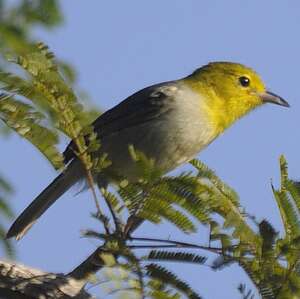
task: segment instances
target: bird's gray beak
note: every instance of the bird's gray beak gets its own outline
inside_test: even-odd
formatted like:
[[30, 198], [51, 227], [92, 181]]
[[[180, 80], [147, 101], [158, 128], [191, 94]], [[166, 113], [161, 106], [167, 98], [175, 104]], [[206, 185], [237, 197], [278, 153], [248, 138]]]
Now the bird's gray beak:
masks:
[[289, 103], [281, 97], [269, 91], [267, 91], [265, 92], [260, 94], [260, 98], [262, 99], [263, 103], [271, 103], [286, 107], [290, 107]]

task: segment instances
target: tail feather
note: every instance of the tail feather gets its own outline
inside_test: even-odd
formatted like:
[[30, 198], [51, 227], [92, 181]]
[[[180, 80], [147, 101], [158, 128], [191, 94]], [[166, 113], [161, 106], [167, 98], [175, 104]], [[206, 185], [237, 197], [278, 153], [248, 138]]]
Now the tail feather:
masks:
[[37, 196], [34, 200], [20, 215], [15, 221], [12, 225], [7, 233], [6, 237], [9, 238], [14, 237], [18, 240], [22, 238], [31, 227], [46, 210], [62, 195], [74, 184], [80, 179], [78, 168], [74, 163], [71, 163], [65, 172], [61, 173], [50, 185]]

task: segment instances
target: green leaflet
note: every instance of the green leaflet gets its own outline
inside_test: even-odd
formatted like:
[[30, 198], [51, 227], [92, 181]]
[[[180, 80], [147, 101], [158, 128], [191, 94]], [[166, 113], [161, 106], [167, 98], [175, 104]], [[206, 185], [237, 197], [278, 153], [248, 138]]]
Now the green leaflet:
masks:
[[165, 261], [178, 262], [183, 262], [199, 264], [203, 264], [205, 263], [207, 259], [206, 257], [191, 253], [176, 251], [165, 251], [151, 250], [149, 254], [147, 258], [147, 259], [152, 260], [157, 260], [161, 262]]
[[[53, 55], [44, 44], [40, 43], [31, 51], [9, 60], [19, 65], [26, 73], [25, 79], [21, 76], [6, 72], [0, 72], [0, 87], [8, 93], [2, 95], [2, 118], [12, 129], [35, 145], [50, 161], [57, 168], [62, 166], [62, 160], [54, 146], [58, 143], [57, 129], [65, 134], [72, 139], [75, 145], [74, 150], [89, 171], [93, 166], [91, 160], [90, 153], [98, 149], [97, 141], [93, 136], [93, 131], [91, 127], [85, 125], [89, 118], [72, 90], [65, 82], [59, 71]], [[16, 96], [20, 96], [20, 99], [25, 99], [32, 102], [33, 106], [19, 100]], [[41, 125], [41, 120], [48, 125]], [[86, 144], [89, 139], [90, 147]]]
[[[277, 191], [273, 185], [274, 196], [278, 204], [284, 226], [284, 235], [281, 240], [272, 225], [265, 220], [261, 221], [255, 227], [255, 221], [250, 223], [248, 216], [241, 208], [239, 198], [235, 191], [219, 179], [216, 174], [200, 161], [193, 159], [194, 172], [182, 174], [176, 177], [170, 176], [161, 177], [161, 173], [154, 167], [154, 163], [139, 153], [132, 151], [132, 155], [141, 169], [142, 181], [120, 185], [118, 192], [110, 192], [103, 190], [102, 195], [115, 213], [118, 220], [123, 223], [129, 212], [156, 223], [166, 219], [184, 233], [195, 232], [199, 223], [209, 226], [211, 230], [208, 244], [218, 249], [219, 259], [215, 261], [214, 267], [220, 269], [237, 262], [246, 272], [255, 284], [263, 298], [292, 298], [300, 295], [299, 285], [300, 261], [299, 257], [300, 245], [299, 238], [300, 234], [299, 217], [300, 200], [299, 183], [292, 181], [288, 176], [287, 164], [284, 158], [280, 159], [281, 171], [281, 186]], [[5, 92], [0, 101], [0, 115], [2, 120], [20, 135], [26, 138], [33, 144], [57, 167], [62, 166], [62, 159], [56, 148], [59, 130], [71, 138], [77, 144], [77, 153], [83, 160], [88, 170], [96, 164], [101, 171], [107, 165], [105, 159], [93, 160], [89, 155], [100, 147], [94, 135], [90, 135], [88, 143], [86, 136], [92, 132], [92, 128], [84, 128], [90, 122], [89, 117], [83, 110], [75, 94], [62, 77], [53, 56], [42, 43], [36, 48], [29, 47], [32, 52], [24, 51], [18, 42], [18, 37], [6, 41], [6, 46], [15, 47], [18, 57], [13, 60], [26, 72], [27, 76], [6, 72], [0, 72], [1, 89]], [[118, 266], [110, 252], [102, 255], [108, 266], [116, 266], [118, 271], [125, 277], [129, 287], [138, 292], [144, 287], [148, 288], [146, 293], [154, 298], [200, 298], [188, 285], [160, 264], [164, 262], [189, 262], [201, 264], [206, 260], [203, 256], [182, 251], [151, 251], [147, 258], [157, 263], [147, 264], [126, 247], [124, 240], [116, 239], [112, 231], [112, 236], [90, 231], [88, 235], [104, 239], [110, 247], [106, 249], [118, 254], [127, 262]], [[25, 17], [32, 22], [40, 22], [43, 17], [29, 8]], [[0, 200], [0, 213], [8, 217], [12, 214], [9, 207], [5, 202], [1, 193]], [[8, 36], [14, 28], [3, 25], [0, 29], [0, 36]], [[244, 298], [250, 299], [252, 294], [244, 290]], [[1, 191], [9, 190], [5, 184], [0, 182]], [[4, 237], [4, 230], [0, 226], [0, 235]], [[110, 272], [111, 277], [116, 276], [115, 269]], [[19, 38], [25, 33], [20, 31]], [[44, 5], [51, 5], [46, 0]], [[7, 250], [11, 244], [6, 243]]]
[[56, 169], [61, 168], [63, 164], [63, 160], [62, 156], [57, 149], [56, 146], [58, 139], [57, 133], [44, 126], [40, 124], [44, 117], [41, 113], [37, 112], [33, 107], [17, 100], [11, 96], [5, 95], [0, 96], [0, 119], [5, 122], [8, 127], [9, 127], [17, 133], [22, 137], [26, 139], [39, 149], [45, 156], [53, 165]]
[[155, 264], [150, 264], [146, 266], [147, 272], [147, 274], [150, 278], [159, 280], [163, 283], [169, 285], [170, 285], [175, 288], [186, 296], [187, 298], [192, 299], [201, 299], [201, 297], [194, 291], [193, 291], [189, 285], [177, 277], [175, 274], [163, 267]]

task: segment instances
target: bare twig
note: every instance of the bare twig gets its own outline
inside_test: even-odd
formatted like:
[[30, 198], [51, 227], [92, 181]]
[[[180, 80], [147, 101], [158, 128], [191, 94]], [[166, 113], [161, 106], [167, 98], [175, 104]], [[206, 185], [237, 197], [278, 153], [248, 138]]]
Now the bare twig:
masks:
[[[145, 248], [193, 248], [212, 251], [212, 252], [219, 253], [224, 252], [224, 248], [205, 246], [192, 243], [182, 242], [173, 240], [165, 239], [148, 238], [138, 237], [130, 237], [130, 241], [154, 242], [163, 243], [167, 243], [167, 245], [151, 245], [153, 244], [147, 245], [130, 245], [127, 247], [138, 249]], [[228, 249], [231, 249], [235, 246], [230, 246], [232, 247], [228, 247]]]

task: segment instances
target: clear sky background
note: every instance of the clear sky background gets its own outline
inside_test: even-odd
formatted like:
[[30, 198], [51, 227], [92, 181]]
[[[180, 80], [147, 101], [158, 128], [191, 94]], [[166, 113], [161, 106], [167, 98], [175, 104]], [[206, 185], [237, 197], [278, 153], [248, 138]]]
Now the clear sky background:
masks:
[[[239, 192], [242, 204], [250, 214], [256, 215], [259, 221], [266, 217], [280, 231], [281, 225], [277, 208], [271, 192], [270, 181], [278, 185], [278, 156], [283, 153], [289, 162], [290, 174], [294, 179], [300, 179], [299, 130], [299, 105], [300, 2], [296, 0], [277, 1], [271, 0], [237, 0], [217, 1], [183, 0], [80, 1], [64, 0], [61, 4], [66, 17], [65, 25], [52, 32], [37, 31], [36, 36], [48, 44], [57, 56], [71, 62], [79, 72], [79, 86], [88, 92], [94, 104], [107, 110], [135, 91], [153, 83], [175, 79], [187, 75], [199, 66], [215, 60], [227, 60], [243, 63], [254, 68], [263, 78], [270, 90], [279, 94], [290, 102], [292, 108], [286, 109], [278, 106], [266, 105], [240, 121], [199, 155], [200, 159], [216, 171], [221, 178]], [[61, 198], [16, 246], [19, 261], [48, 271], [67, 272], [77, 265], [97, 246], [97, 242], [80, 238], [79, 230], [92, 227], [97, 228], [97, 224], [89, 215], [95, 208], [88, 191], [73, 198], [74, 189]], [[47, 161], [30, 144], [16, 136], [12, 136], [7, 140], [1, 140], [0, 170], [16, 187], [16, 193], [11, 200], [17, 215], [57, 175]], [[236, 288], [241, 281], [251, 287], [251, 283], [238, 267], [234, 266], [218, 272], [211, 271], [208, 267], [185, 265], [176, 265], [172, 268], [195, 287], [203, 297], [212, 299], [240, 298]], [[144, 236], [182, 238], [176, 230], [163, 225], [159, 233], [150, 224], [138, 231], [135, 235]], [[205, 240], [207, 231], [200, 229], [198, 235], [189, 236], [189, 240]]]

